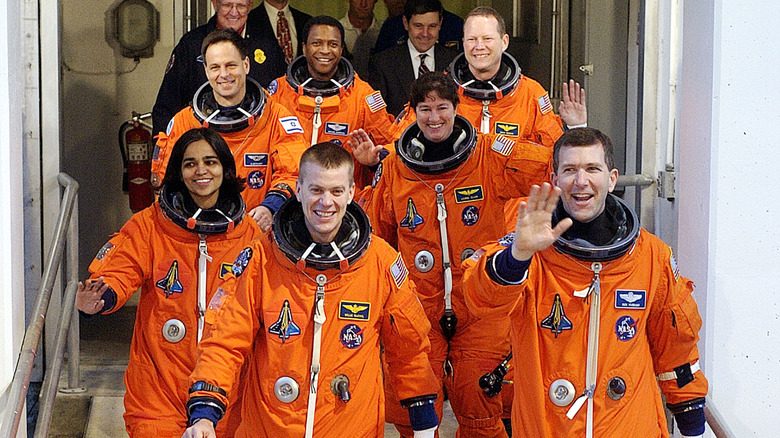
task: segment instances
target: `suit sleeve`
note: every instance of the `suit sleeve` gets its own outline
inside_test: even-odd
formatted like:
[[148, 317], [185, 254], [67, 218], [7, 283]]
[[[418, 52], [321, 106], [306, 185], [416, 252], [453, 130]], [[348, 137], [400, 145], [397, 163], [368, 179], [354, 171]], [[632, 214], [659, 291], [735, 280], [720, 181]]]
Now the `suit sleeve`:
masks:
[[367, 86], [367, 91], [359, 104], [363, 114], [363, 128], [372, 138], [375, 144], [380, 144], [385, 145], [392, 144], [398, 137], [393, 126], [394, 117], [387, 113], [386, 103], [380, 108], [373, 111], [368, 102], [369, 97], [375, 90]]
[[462, 280], [462, 289], [467, 307], [474, 315], [480, 318], [499, 317], [504, 317], [512, 312], [517, 305], [526, 287], [526, 278], [518, 284], [512, 284], [503, 280], [496, 275], [494, 261], [497, 254], [507, 248], [496, 242], [479, 249], [463, 263], [464, 273]]
[[[551, 150], [539, 144], [525, 140], [513, 141], [505, 137], [490, 134], [484, 137], [486, 141], [490, 139], [491, 143], [488, 147], [489, 162], [498, 170], [490, 173], [496, 177], [487, 179], [496, 187], [496, 192], [508, 199], [527, 196], [532, 185], [539, 185], [549, 180], [552, 169], [552, 157]], [[495, 151], [508, 142], [514, 144], [507, 156]]]
[[698, 333], [702, 326], [702, 321], [692, 294], [693, 290], [693, 282], [689, 279], [680, 276], [676, 270], [676, 265], [670, 249], [666, 247], [657, 263], [662, 265], [662, 279], [653, 301], [654, 308], [649, 315], [648, 332], [655, 369], [657, 374], [674, 372], [678, 378], [658, 378], [662, 392], [666, 395], [668, 405], [675, 405], [707, 396], [708, 383], [700, 369], [686, 379], [687, 370], [699, 361], [697, 343], [699, 339]]
[[[240, 369], [245, 358], [251, 350], [255, 336], [261, 325], [258, 291], [256, 284], [261, 281], [263, 260], [258, 242], [248, 247], [252, 254], [246, 266], [237, 278], [229, 273], [226, 280], [216, 292], [209, 303], [205, 317], [206, 323], [203, 338], [198, 345], [198, 361], [189, 379], [189, 388], [196, 382], [202, 381], [222, 389], [228, 395], [235, 384], [236, 370]], [[211, 391], [195, 391], [190, 396], [190, 400], [204, 397], [217, 399], [223, 406], [227, 406], [228, 400], [225, 395]]]
[[92, 280], [102, 276], [106, 284], [116, 293], [117, 301], [114, 307], [105, 311], [104, 313], [111, 313], [123, 306], [126, 302], [142, 285], [146, 279], [152, 275], [153, 265], [152, 259], [153, 255], [150, 240], [154, 238], [152, 228], [144, 225], [143, 215], [148, 214], [148, 209], [133, 216], [122, 228], [119, 233], [113, 236], [101, 249], [89, 266]]
[[[391, 291], [385, 304], [381, 332], [381, 338], [390, 372], [385, 377], [391, 379], [392, 385], [400, 401], [435, 395], [438, 391], [438, 384], [428, 359], [430, 344], [427, 336], [431, 326], [417, 297], [414, 284], [406, 275], [400, 280], [401, 284], [397, 286], [399, 280], [398, 276], [391, 272], [391, 268], [386, 266], [386, 282]], [[397, 253], [396, 264], [404, 262], [401, 256]]]
[[174, 116], [169, 123], [170, 131], [159, 133], [152, 157], [151, 172], [159, 177], [160, 184], [165, 175], [171, 152], [178, 138], [184, 133], [182, 127], [183, 123], [178, 119], [186, 117], [185, 113], [181, 111]]
[[538, 138], [540, 143], [546, 147], [552, 149], [555, 142], [563, 134], [563, 126], [562, 121], [559, 116], [555, 114], [550, 103], [549, 110], [545, 105], [544, 109], [541, 102], [547, 101], [549, 104], [549, 96], [546, 90], [539, 84], [534, 82], [532, 91], [536, 102], [533, 114], [534, 114], [533, 127], [534, 138]]
[[295, 117], [289, 110], [281, 105], [275, 105], [278, 109], [277, 116], [268, 122], [273, 124], [273, 136], [271, 140], [273, 147], [270, 158], [271, 168], [270, 187], [266, 199], [270, 196], [280, 196], [285, 200], [294, 195], [295, 182], [299, 173], [299, 165], [302, 154], [307, 149], [308, 145], [302, 132], [287, 133], [284, 127], [279, 119], [286, 117]]
[[369, 217], [373, 232], [390, 244], [394, 248], [398, 249], [398, 226], [395, 221], [395, 217], [393, 208], [392, 187], [393, 182], [392, 173], [393, 162], [395, 154], [391, 153], [380, 165], [377, 171], [378, 177], [375, 177], [376, 184], [364, 191], [364, 209]]

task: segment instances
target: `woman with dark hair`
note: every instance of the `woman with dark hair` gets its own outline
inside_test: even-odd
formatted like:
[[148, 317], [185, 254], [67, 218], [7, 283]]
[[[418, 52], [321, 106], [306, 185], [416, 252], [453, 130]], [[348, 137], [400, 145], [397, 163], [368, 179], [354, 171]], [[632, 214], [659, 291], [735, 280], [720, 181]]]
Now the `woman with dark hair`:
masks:
[[[140, 288], [141, 292], [131, 347], [129, 364], [125, 376], [125, 423], [129, 437], [180, 437], [186, 428], [187, 379], [195, 364], [197, 345], [208, 322], [204, 316], [207, 305], [212, 299], [221, 300], [222, 296], [213, 297], [223, 277], [232, 271], [233, 262], [251, 240], [263, 233], [253, 220], [245, 220], [245, 205], [241, 195], [245, 181], [236, 175], [236, 165], [227, 143], [215, 132], [205, 127], [185, 132], [175, 144], [158, 200], [155, 204], [136, 214], [99, 251], [89, 268], [92, 277], [79, 285], [76, 301], [79, 311], [90, 315], [115, 312]], [[222, 433], [228, 436], [233, 421], [222, 421]]]

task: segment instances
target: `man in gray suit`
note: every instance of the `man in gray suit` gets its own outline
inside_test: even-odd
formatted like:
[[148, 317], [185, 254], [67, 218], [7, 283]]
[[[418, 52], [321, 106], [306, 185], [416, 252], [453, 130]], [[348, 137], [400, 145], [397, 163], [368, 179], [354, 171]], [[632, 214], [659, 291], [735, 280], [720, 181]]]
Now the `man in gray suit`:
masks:
[[397, 116], [403, 109], [409, 98], [410, 85], [421, 73], [429, 71], [444, 71], [459, 52], [437, 43], [443, 15], [443, 7], [440, 0], [409, 0], [404, 7], [403, 23], [408, 35], [407, 43], [383, 51], [371, 57], [369, 65], [369, 82], [373, 88], [380, 91], [387, 105], [388, 113]]

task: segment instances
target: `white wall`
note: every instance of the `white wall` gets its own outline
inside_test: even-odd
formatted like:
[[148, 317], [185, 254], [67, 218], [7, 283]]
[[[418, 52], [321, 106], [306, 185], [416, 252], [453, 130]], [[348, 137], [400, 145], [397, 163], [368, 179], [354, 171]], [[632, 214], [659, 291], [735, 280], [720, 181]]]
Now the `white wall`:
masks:
[[776, 105], [780, 89], [779, 73], [780, 5], [774, 0], [717, 1], [711, 2], [685, 2], [681, 122], [680, 126], [681, 162], [679, 173], [680, 202], [679, 254], [681, 269], [697, 283], [696, 297], [705, 320], [703, 335], [704, 368], [711, 383], [710, 395], [732, 429], [740, 437], [773, 437], [780, 431], [776, 391], [780, 383], [780, 245], [778, 219], [780, 208], [775, 192], [780, 183], [780, 143], [775, 131], [780, 121], [780, 106]]
[[118, 231], [131, 214], [126, 195], [121, 191], [122, 164], [117, 137], [121, 123], [130, 118], [132, 111], [151, 112], [167, 62], [175, 43], [173, 32], [173, 2], [169, 0], [150, 0], [160, 12], [161, 28], [161, 41], [156, 44], [153, 58], [142, 58], [133, 72], [118, 74], [133, 69], [133, 60], [121, 57], [110, 44], [106, 29], [110, 11], [118, 2], [97, 2], [85, 0], [72, 0], [59, 3], [62, 10], [62, 33], [61, 60], [66, 67], [62, 74], [62, 134], [61, 167], [80, 183], [79, 200], [80, 216], [80, 277], [86, 278], [88, 265], [101, 246], [108, 240], [110, 234]]
[[[4, 317], [0, 318], [0, 412], [4, 412], [8, 394], [7, 390], [14, 373], [24, 330], [23, 233], [22, 197], [22, 182], [23, 118], [22, 113], [24, 88], [18, 85], [24, 83], [24, 72], [22, 64], [21, 2], [11, 1], [0, 1], [0, 66], [0, 289], [0, 304]], [[20, 430], [26, 430], [23, 423]]]

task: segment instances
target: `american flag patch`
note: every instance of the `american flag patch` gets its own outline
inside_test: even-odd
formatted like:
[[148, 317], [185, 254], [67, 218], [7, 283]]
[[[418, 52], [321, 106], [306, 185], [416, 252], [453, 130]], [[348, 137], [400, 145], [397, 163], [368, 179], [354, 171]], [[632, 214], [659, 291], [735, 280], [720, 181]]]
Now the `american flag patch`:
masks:
[[498, 135], [495, 140], [491, 147], [495, 151], [501, 154], [501, 155], [508, 156], [511, 152], [514, 146], [514, 141], [507, 138], [501, 135]]
[[406, 267], [400, 254], [398, 254], [396, 261], [392, 265], [390, 270], [396, 284], [399, 289], [406, 279], [408, 275], [408, 271]]
[[382, 97], [380, 91], [375, 91], [375, 92], [366, 97], [365, 99], [372, 113], [386, 107], [386, 104]]
[[[679, 280], [680, 273], [679, 272], [679, 267], [677, 263], [676, 259], [673, 253], [671, 253], [670, 256], [670, 263], [675, 279], [675, 281]], [[671, 247], [670, 250], [671, 252]]]
[[538, 103], [542, 114], [546, 114], [548, 112], [553, 110], [552, 105], [548, 94], [546, 94], [539, 98], [538, 99]]

